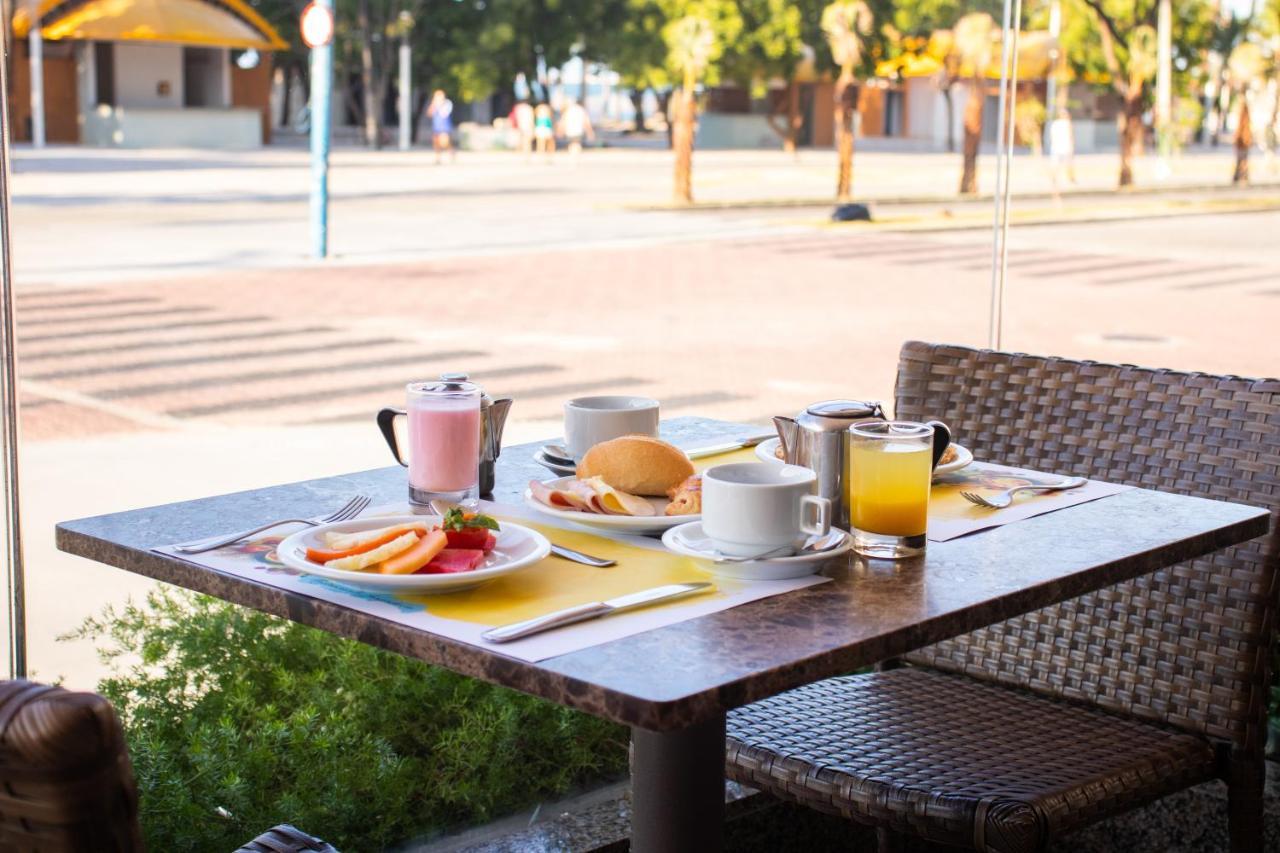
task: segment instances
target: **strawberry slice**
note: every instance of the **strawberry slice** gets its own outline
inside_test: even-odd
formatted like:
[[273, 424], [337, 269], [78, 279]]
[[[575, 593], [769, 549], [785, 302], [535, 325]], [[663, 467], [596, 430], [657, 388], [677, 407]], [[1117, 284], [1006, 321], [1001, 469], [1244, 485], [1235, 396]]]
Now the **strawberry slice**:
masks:
[[448, 540], [448, 549], [483, 549], [491, 533], [486, 528], [476, 527], [470, 527], [461, 529], [444, 529]]

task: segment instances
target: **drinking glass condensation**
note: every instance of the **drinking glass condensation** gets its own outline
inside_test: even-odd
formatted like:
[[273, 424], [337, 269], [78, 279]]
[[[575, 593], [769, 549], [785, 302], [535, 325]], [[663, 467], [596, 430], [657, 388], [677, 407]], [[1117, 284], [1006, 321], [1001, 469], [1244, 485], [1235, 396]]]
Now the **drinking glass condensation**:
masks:
[[460, 381], [414, 382], [407, 386], [407, 407], [409, 455], [408, 466], [409, 493], [412, 502], [425, 505], [435, 498], [456, 502], [478, 498], [481, 426], [480, 421], [482, 390], [473, 383]]
[[845, 485], [855, 551], [869, 557], [895, 559], [919, 555], [925, 551], [928, 507], [933, 467], [934, 428], [926, 424], [897, 421], [868, 421], [850, 426]]

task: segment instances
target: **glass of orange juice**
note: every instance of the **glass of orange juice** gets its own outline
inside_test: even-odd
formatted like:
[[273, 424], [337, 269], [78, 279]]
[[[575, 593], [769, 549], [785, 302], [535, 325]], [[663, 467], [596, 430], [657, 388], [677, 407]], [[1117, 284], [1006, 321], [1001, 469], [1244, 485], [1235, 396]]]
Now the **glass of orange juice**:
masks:
[[870, 557], [896, 559], [920, 555], [925, 551], [928, 507], [933, 467], [934, 427], [928, 424], [898, 421], [870, 421], [856, 424], [849, 428], [845, 490], [855, 551]]

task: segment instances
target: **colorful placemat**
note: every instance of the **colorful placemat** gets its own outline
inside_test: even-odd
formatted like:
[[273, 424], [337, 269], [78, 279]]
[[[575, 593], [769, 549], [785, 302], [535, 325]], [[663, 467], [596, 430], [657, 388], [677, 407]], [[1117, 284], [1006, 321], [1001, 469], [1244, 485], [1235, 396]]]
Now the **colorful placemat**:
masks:
[[1079, 488], [1057, 492], [1025, 492], [1016, 494], [1011, 506], [1004, 509], [993, 509], [977, 506], [964, 499], [960, 493], [966, 491], [992, 496], [1006, 489], [1022, 485], [1049, 484], [1061, 482], [1071, 474], [1052, 474], [976, 461], [960, 470], [936, 477], [931, 491], [927, 535], [928, 540], [940, 542], [1110, 496], [1127, 490], [1132, 487], [1091, 480]]
[[[274, 551], [287, 534], [262, 537], [202, 554], [182, 555], [167, 546], [154, 551], [216, 571], [336, 604], [526, 661], [539, 661], [828, 581], [820, 576], [781, 581], [746, 581], [712, 576], [688, 558], [668, 552], [657, 540], [633, 536], [603, 536], [535, 519], [527, 508], [486, 503], [486, 512], [538, 530], [556, 544], [618, 562], [613, 568], [598, 569], [555, 557], [472, 590], [431, 596], [387, 594], [300, 573], [285, 566]], [[568, 627], [497, 646], [480, 639], [484, 630], [580, 604], [612, 598], [658, 586], [689, 581], [713, 581], [714, 591]], [[377, 507], [364, 515], [398, 515], [412, 512], [407, 505]]]

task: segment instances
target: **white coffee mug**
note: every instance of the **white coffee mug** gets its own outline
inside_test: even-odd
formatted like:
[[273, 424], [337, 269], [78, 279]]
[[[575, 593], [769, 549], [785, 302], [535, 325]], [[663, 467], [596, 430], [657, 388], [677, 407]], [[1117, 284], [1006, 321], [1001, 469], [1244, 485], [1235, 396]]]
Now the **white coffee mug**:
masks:
[[711, 467], [703, 473], [702, 529], [718, 551], [731, 556], [753, 556], [797, 544], [803, 535], [825, 535], [831, 528], [832, 507], [829, 500], [812, 494], [816, 487], [817, 476], [812, 470], [800, 466], [759, 463], [732, 463]]
[[564, 405], [565, 420], [564, 433], [566, 448], [575, 461], [579, 461], [596, 444], [626, 435], [641, 435], [657, 437], [659, 432], [659, 402], [645, 397], [616, 395], [583, 397], [569, 400]]

